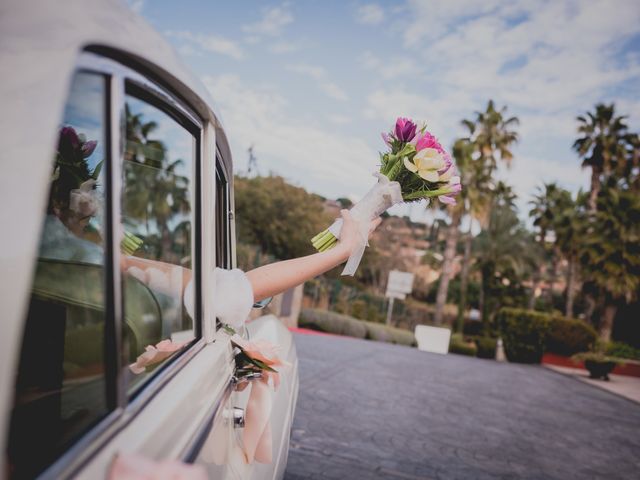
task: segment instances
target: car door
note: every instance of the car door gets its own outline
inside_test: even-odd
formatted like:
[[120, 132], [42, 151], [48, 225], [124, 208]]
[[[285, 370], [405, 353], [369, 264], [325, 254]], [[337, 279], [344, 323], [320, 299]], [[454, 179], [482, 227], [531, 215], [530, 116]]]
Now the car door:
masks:
[[[268, 412], [272, 443], [272, 462], [246, 464], [242, 447], [244, 431], [233, 420], [234, 413], [244, 420], [246, 413], [253, 386], [245, 384], [244, 388], [233, 388], [228, 395], [218, 413], [213, 420], [211, 428], [196, 459], [197, 463], [204, 465], [210, 478], [267, 480], [283, 478], [287, 460], [291, 427], [298, 393], [298, 363], [296, 349], [290, 332], [278, 318], [272, 315], [264, 315], [246, 324], [240, 333], [250, 341], [263, 340], [278, 346], [278, 355], [289, 365], [279, 368], [280, 385], [271, 390], [270, 408]], [[219, 262], [218, 266], [224, 268], [235, 267], [235, 220], [232, 174], [230, 170], [230, 162], [224, 160], [223, 148], [218, 148], [215, 176], [215, 186], [216, 198], [211, 204], [215, 210], [217, 258]]]
[[103, 478], [117, 454], [133, 452], [157, 459], [194, 460], [215, 416], [221, 417], [230, 393], [233, 359], [228, 337], [216, 330], [210, 293], [215, 287], [212, 272], [216, 261], [216, 246], [215, 227], [202, 228], [210, 207], [203, 209], [203, 199], [215, 199], [215, 182], [205, 175], [215, 162], [215, 129], [209, 119], [196, 116], [178, 92], [161, 87], [162, 78], [143, 74], [123, 56], [116, 60], [85, 51], [79, 59], [57, 134], [57, 143], [51, 158], [43, 158], [41, 164], [49, 173], [38, 253], [31, 266], [33, 275], [14, 386], [5, 469], [9, 478], [39, 477], [46, 478]]

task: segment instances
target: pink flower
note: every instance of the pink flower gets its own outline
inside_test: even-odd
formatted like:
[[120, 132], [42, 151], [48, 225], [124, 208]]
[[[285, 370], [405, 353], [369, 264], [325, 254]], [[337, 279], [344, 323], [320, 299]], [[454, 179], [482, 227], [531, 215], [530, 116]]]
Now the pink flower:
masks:
[[277, 355], [279, 348], [275, 345], [265, 340], [248, 341], [236, 334], [231, 337], [231, 341], [236, 345], [243, 350], [245, 354], [251, 358], [262, 362], [269, 366], [275, 366], [286, 365], [286, 362], [282, 361]]
[[432, 148], [436, 150], [440, 153], [445, 153], [444, 149], [435, 137], [430, 132], [426, 131], [422, 134], [419, 134], [414, 141], [416, 141], [415, 146], [417, 152], [426, 148]]
[[161, 362], [172, 355], [183, 347], [185, 343], [174, 344], [171, 340], [166, 339], [153, 346], [149, 345], [145, 348], [145, 352], [138, 356], [135, 363], [129, 365], [130, 370], [136, 375], [144, 372], [147, 366], [149, 366]]
[[456, 201], [453, 197], [446, 195], [442, 195], [438, 197], [441, 202], [445, 204], [452, 205], [456, 205], [457, 202]]
[[382, 132], [381, 135], [382, 138], [385, 143], [388, 147], [391, 147], [391, 138], [389, 134], [384, 132]]
[[437, 172], [441, 176], [445, 174], [445, 173], [449, 173], [448, 174], [444, 179], [444, 180], [448, 180], [455, 172], [455, 168], [451, 168], [453, 167], [453, 163], [451, 158], [449, 154], [448, 153], [443, 151], [443, 157], [445, 164], [445, 165], [442, 169]]
[[415, 137], [417, 128], [415, 124], [410, 119], [399, 117], [396, 122], [395, 129], [395, 138], [402, 142], [409, 142]]
[[[462, 189], [459, 176], [455, 175], [450, 178], [448, 183], [445, 188], [446, 188], [446, 192], [438, 197], [441, 202], [450, 205], [455, 205], [456, 203], [454, 196], [458, 194]], [[456, 167], [452, 167], [452, 171], [456, 171], [454, 169]]]

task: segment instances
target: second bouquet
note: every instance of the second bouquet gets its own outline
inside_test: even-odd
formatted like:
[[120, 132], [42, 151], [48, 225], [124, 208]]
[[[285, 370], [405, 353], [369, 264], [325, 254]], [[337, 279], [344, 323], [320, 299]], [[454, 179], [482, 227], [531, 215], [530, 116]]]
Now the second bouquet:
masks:
[[[380, 154], [381, 161], [380, 170], [374, 174], [378, 179], [378, 183], [374, 185], [364, 197], [351, 208], [352, 217], [356, 220], [362, 237], [362, 245], [350, 255], [342, 275], [353, 275], [357, 269], [367, 244], [369, 223], [395, 204], [436, 197], [445, 204], [455, 204], [455, 197], [461, 190], [460, 178], [450, 156], [424, 125], [420, 129], [412, 120], [405, 118], [398, 118], [392, 132], [381, 134], [389, 150]], [[324, 251], [336, 245], [342, 226], [342, 220], [338, 219], [329, 228], [315, 236], [311, 241], [317, 251]]]

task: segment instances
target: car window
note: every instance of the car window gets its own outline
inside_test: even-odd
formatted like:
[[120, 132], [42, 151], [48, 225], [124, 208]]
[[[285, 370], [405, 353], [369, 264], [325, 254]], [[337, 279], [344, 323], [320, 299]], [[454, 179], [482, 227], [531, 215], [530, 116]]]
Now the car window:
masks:
[[216, 266], [222, 268], [230, 268], [230, 243], [229, 238], [230, 234], [229, 227], [229, 191], [228, 184], [221, 166], [221, 161], [218, 159], [216, 169], [216, 203], [215, 207], [216, 235]]
[[85, 432], [114, 408], [113, 396], [107, 391], [105, 350], [106, 296], [105, 239], [104, 235], [105, 175], [102, 167], [106, 152], [106, 77], [95, 73], [77, 72], [73, 78], [52, 161], [42, 163], [50, 178], [46, 209], [42, 214], [42, 225], [16, 379], [7, 453], [9, 475], [13, 478], [32, 478], [46, 468]]
[[193, 308], [195, 301], [191, 278], [193, 263], [192, 239], [193, 231], [194, 172], [196, 149], [196, 138], [171, 115], [134, 87], [129, 86], [125, 100], [126, 138], [123, 171], [122, 211], [123, 243], [123, 297], [124, 329], [130, 364], [127, 373], [129, 380], [129, 392], [133, 393], [164, 363], [186, 347], [196, 336]]

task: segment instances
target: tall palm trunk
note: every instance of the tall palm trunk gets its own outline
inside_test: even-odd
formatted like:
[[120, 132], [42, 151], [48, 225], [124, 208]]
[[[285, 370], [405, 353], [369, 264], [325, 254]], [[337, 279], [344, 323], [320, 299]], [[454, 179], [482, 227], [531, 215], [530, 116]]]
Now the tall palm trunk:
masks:
[[436, 325], [441, 324], [443, 319], [443, 312], [447, 297], [449, 284], [452, 277], [453, 269], [453, 263], [455, 256], [457, 243], [459, 232], [459, 226], [461, 218], [461, 210], [455, 209], [452, 215], [452, 220], [451, 224], [447, 230], [447, 234], [441, 276], [436, 298], [436, 308], [434, 320]]
[[573, 316], [573, 310], [575, 295], [575, 286], [577, 273], [576, 271], [577, 267], [575, 259], [572, 255], [568, 259], [568, 263], [566, 285], [566, 293], [565, 316], [571, 319]]
[[[540, 267], [534, 270], [534, 273], [532, 281], [532, 288], [531, 293], [529, 298], [528, 309], [533, 310], [535, 306], [536, 294], [541, 282], [543, 274], [543, 266], [544, 262], [541, 262]], [[540, 234], [540, 242], [543, 253], [544, 252], [546, 232], [546, 229], [542, 228]]]
[[605, 306], [604, 310], [604, 314], [600, 326], [599, 331], [600, 339], [607, 343], [610, 340], [614, 321], [617, 310], [617, 305], [610, 303]]
[[589, 200], [589, 210], [591, 213], [596, 212], [597, 206], [597, 199], [601, 186], [600, 179], [601, 169], [594, 166], [592, 169], [591, 182]]
[[471, 259], [472, 236], [471, 229], [471, 223], [470, 221], [469, 229], [464, 241], [464, 255], [462, 265], [461, 274], [460, 297], [458, 308], [458, 313], [456, 331], [462, 334], [464, 327], [464, 318], [467, 306], [468, 281]]
[[491, 292], [492, 282], [494, 278], [495, 271], [492, 265], [484, 265], [481, 270], [482, 283], [481, 288], [481, 297], [482, 301], [481, 308], [481, 316], [483, 328], [483, 332], [486, 334], [490, 331], [491, 309], [489, 303], [491, 296]]

